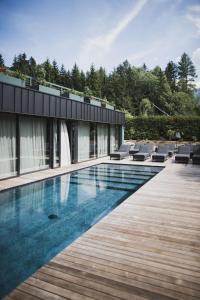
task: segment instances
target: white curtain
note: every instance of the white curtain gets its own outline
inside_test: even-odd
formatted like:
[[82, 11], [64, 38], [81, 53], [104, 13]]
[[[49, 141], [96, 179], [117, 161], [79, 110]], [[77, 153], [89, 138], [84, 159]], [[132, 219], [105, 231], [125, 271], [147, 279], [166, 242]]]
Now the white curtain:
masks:
[[115, 126], [110, 126], [110, 153], [115, 152], [113, 151], [117, 150], [116, 148], [115, 133]]
[[97, 145], [98, 153], [98, 157], [100, 157], [108, 155], [108, 126], [105, 124], [98, 124], [97, 129], [97, 139], [98, 147]]
[[47, 124], [46, 120], [43, 120], [39, 118], [31, 118], [21, 117], [20, 120], [20, 165], [21, 173], [34, 171], [42, 169], [47, 167], [48, 157], [46, 157], [47, 142]]
[[59, 147], [58, 142], [58, 125], [57, 121], [54, 121], [53, 124], [53, 132], [54, 146], [54, 150], [53, 165], [54, 167], [58, 167], [59, 165], [59, 155], [58, 151]]
[[67, 125], [65, 121], [61, 121], [61, 147], [60, 152], [61, 150], [61, 156], [60, 165], [63, 166], [67, 166], [71, 164], [70, 146], [69, 142], [69, 138], [68, 134]]
[[16, 174], [16, 121], [14, 117], [4, 115], [0, 114], [0, 178], [4, 178], [17, 175]]
[[78, 159], [79, 163], [81, 161], [89, 160], [90, 156], [89, 157], [90, 151], [90, 127], [89, 123], [81, 122], [79, 122], [78, 127]]

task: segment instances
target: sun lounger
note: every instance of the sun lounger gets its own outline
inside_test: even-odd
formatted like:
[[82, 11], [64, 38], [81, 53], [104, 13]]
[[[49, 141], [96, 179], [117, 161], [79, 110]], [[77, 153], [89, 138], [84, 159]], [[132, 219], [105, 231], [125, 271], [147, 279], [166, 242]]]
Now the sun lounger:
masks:
[[133, 160], [143, 161], [150, 157], [152, 153], [154, 150], [155, 146], [152, 144], [146, 144], [142, 146], [141, 145], [140, 151], [137, 153], [133, 154]]
[[178, 151], [176, 155], [175, 156], [175, 162], [186, 163], [188, 163], [190, 158], [190, 154], [192, 150], [192, 145], [186, 144], [187, 145], [182, 145], [178, 147]]
[[114, 158], [117, 159], [121, 160], [121, 159], [126, 157], [129, 156], [129, 150], [131, 149], [132, 145], [126, 144], [122, 144], [119, 149], [119, 150], [114, 152], [110, 154], [110, 159]]
[[162, 144], [164, 145], [159, 145], [157, 149], [157, 152], [152, 155], [152, 161], [155, 162], [163, 162], [168, 159], [169, 155], [169, 153], [170, 149], [169, 144]]
[[192, 163], [195, 164], [200, 164], [200, 144], [198, 144], [194, 146], [193, 150]]
[[132, 155], [140, 151], [141, 146], [145, 145], [142, 143], [137, 143], [134, 145], [135, 146], [131, 148], [129, 152], [129, 155]]

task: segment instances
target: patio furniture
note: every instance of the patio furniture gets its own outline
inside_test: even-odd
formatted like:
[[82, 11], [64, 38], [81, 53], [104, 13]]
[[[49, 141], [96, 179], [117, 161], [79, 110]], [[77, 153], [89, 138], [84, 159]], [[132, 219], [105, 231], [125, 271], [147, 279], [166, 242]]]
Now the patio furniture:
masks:
[[140, 151], [141, 146], [145, 145], [144, 144], [144, 143], [137, 142], [134, 146], [134, 147], [131, 148], [129, 152], [129, 155], [132, 155]]
[[121, 160], [121, 159], [126, 157], [129, 156], [129, 150], [131, 149], [132, 145], [128, 144], [122, 144], [119, 149], [119, 150], [112, 153], [110, 153], [110, 159], [113, 158]]
[[155, 162], [163, 162], [168, 159], [169, 155], [169, 150], [170, 152], [169, 148], [170, 150], [169, 144], [162, 144], [164, 145], [159, 145], [157, 149], [157, 152], [152, 155], [152, 161]]
[[186, 145], [182, 145], [178, 147], [178, 151], [176, 155], [175, 156], [175, 162], [186, 163], [188, 163], [190, 158], [190, 154], [192, 150], [192, 145], [190, 144], [184, 144]]
[[142, 146], [141, 145], [139, 152], [134, 154], [133, 155], [133, 160], [144, 161], [151, 156], [151, 155], [154, 150], [155, 146], [152, 144], [146, 144]]
[[194, 164], [200, 164], [200, 144], [196, 144], [198, 145], [195, 145], [193, 149], [192, 162]]

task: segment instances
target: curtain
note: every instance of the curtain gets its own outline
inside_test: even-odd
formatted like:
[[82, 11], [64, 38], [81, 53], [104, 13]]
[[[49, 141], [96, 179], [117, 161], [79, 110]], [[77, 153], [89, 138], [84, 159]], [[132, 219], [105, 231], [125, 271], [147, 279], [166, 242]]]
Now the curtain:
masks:
[[105, 124], [98, 124], [97, 131], [97, 137], [98, 147], [97, 145], [98, 151], [98, 157], [100, 157], [108, 155], [108, 126]]
[[46, 168], [49, 164], [49, 155], [47, 155], [47, 121], [39, 118], [31, 118], [21, 117], [20, 120], [20, 169], [21, 173], [34, 171]]
[[111, 125], [113, 126], [110, 126], [110, 153], [115, 152], [113, 151], [117, 150], [116, 148], [115, 133], [116, 135], [115, 129], [116, 131], [115, 126]]
[[13, 117], [5, 115], [0, 114], [0, 178], [4, 178], [14, 176], [16, 175], [16, 121], [15, 117]]
[[61, 160], [60, 165], [63, 166], [67, 166], [71, 164], [71, 158], [70, 149], [69, 138], [68, 134], [67, 125], [65, 121], [61, 121], [61, 154]]
[[53, 124], [53, 132], [54, 146], [54, 150], [53, 165], [54, 167], [58, 167], [60, 163], [59, 150], [59, 138], [58, 133], [59, 135], [59, 131], [58, 127], [59, 125], [58, 121], [54, 121]]
[[79, 122], [78, 127], [78, 159], [79, 163], [80, 161], [89, 160], [90, 156], [90, 127], [89, 123]]

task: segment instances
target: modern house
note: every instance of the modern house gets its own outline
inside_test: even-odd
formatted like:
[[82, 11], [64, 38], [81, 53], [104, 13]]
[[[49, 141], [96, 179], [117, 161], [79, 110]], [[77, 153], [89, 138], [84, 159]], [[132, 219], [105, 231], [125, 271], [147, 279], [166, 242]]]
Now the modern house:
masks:
[[119, 147], [123, 140], [123, 129], [125, 117], [123, 113], [114, 109], [115, 108], [94, 98], [86, 98], [68, 93], [67, 97], [63, 92], [66, 88], [57, 86], [52, 84], [50, 87], [41, 85], [36, 88], [33, 86], [27, 86], [24, 81], [16, 78], [11, 79], [10, 76], [0, 75], [0, 179], [11, 177], [43, 169], [66, 166], [70, 164], [105, 156]]

